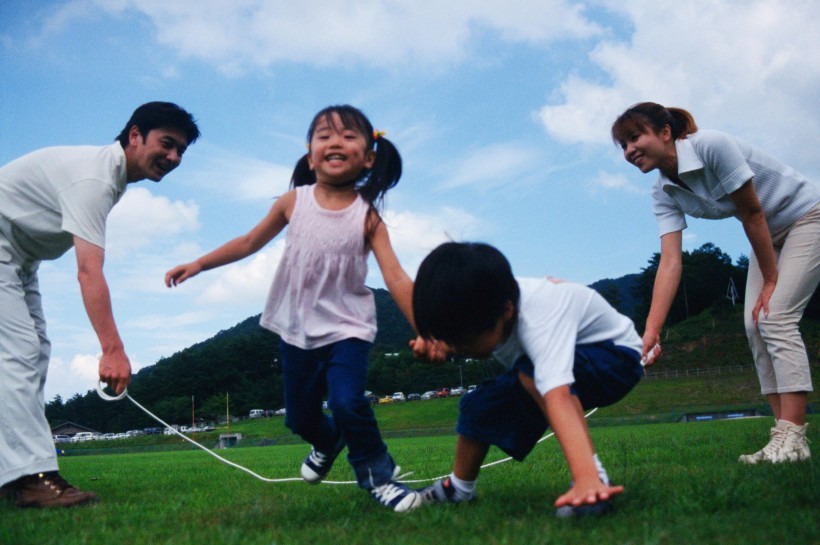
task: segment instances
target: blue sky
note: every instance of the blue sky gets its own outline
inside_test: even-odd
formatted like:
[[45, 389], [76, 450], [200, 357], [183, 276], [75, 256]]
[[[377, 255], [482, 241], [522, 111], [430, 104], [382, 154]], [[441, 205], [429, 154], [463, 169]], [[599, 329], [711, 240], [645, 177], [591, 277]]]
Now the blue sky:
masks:
[[[349, 103], [363, 109], [399, 148], [406, 166], [401, 182], [387, 197], [385, 216], [397, 254], [412, 277], [425, 254], [445, 239], [488, 241], [503, 250], [519, 276], [548, 274], [584, 283], [638, 272], [660, 247], [648, 192], [656, 174], [644, 175], [626, 163], [607, 135], [613, 119], [632, 103], [647, 100], [689, 108], [701, 127], [726, 130], [759, 145], [816, 180], [820, 172], [817, 148], [820, 131], [820, 10], [812, 1], [680, 1], [462, 0], [301, 1], [221, 0], [1, 0], [0, 5], [0, 164], [45, 145], [109, 144], [138, 104], [153, 100], [175, 101], [196, 115], [204, 136], [187, 153], [181, 167], [159, 183], [134, 183], [110, 216], [106, 268], [118, 324], [135, 371], [260, 312], [283, 246], [283, 236], [243, 262], [205, 273], [172, 291], [163, 286], [163, 272], [249, 230], [287, 187], [292, 167], [305, 149], [305, 130], [316, 111], [330, 104]], [[81, 306], [73, 252], [42, 265], [40, 277], [54, 352], [45, 397], [82, 393], [94, 387], [99, 346]], [[735, 259], [750, 252], [739, 222], [691, 222], [684, 235], [686, 250], [711, 241]], [[384, 286], [374, 262], [368, 285]]]

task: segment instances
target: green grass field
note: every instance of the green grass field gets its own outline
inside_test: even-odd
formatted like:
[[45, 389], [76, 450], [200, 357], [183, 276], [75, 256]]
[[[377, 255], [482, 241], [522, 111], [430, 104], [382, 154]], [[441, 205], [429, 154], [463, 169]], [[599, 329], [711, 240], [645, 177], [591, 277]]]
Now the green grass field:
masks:
[[[345, 544], [583, 544], [820, 544], [820, 480], [817, 453], [811, 462], [773, 466], [742, 466], [736, 462], [738, 454], [757, 450], [767, 438], [770, 418], [708, 422], [592, 426], [593, 440], [614, 481], [627, 487], [616, 501], [616, 512], [603, 518], [573, 521], [552, 518], [552, 501], [567, 488], [569, 476], [555, 438], [542, 442], [524, 463], [509, 462], [485, 469], [480, 478], [477, 501], [467, 505], [428, 506], [400, 516], [378, 505], [365, 492], [352, 485], [307, 485], [301, 482], [264, 483], [176, 439], [169, 439], [183, 450], [101, 455], [102, 449], [60, 459], [62, 474], [80, 487], [98, 492], [102, 502], [93, 506], [62, 510], [22, 510], [0, 501], [0, 543], [4, 545], [49, 544]], [[450, 472], [455, 435], [425, 435], [424, 430], [453, 429], [457, 400], [442, 400], [377, 408], [392, 455], [403, 468], [415, 472], [407, 479], [427, 479]], [[219, 453], [272, 479], [295, 476], [308, 448], [303, 444], [278, 444], [266, 447], [236, 447]], [[285, 434], [281, 418], [246, 422], [240, 426], [251, 438]], [[636, 399], [660, 397], [671, 395], [664, 384], [647, 382], [634, 392]], [[345, 481], [353, 478], [349, 467], [341, 457], [327, 479]], [[634, 411], [625, 401], [600, 419], [627, 417]], [[810, 427], [810, 438], [819, 445], [817, 428]], [[488, 461], [504, 457], [499, 451], [492, 450]], [[400, 430], [412, 430], [413, 437], [398, 437]], [[820, 425], [820, 418], [811, 416], [812, 427]]]

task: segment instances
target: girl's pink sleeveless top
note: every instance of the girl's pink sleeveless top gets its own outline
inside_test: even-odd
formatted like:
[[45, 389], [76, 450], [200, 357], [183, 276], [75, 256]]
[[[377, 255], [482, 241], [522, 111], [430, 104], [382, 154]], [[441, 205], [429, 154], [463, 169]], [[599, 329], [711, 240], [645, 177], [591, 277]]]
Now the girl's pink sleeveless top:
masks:
[[305, 349], [317, 348], [343, 339], [356, 338], [372, 342], [376, 334], [376, 314], [373, 294], [365, 285], [369, 248], [365, 243], [365, 221], [370, 205], [360, 196], [344, 210], [329, 210], [321, 208], [314, 197], [314, 185], [296, 187], [296, 202], [287, 229], [284, 255], [278, 266], [260, 322], [261, 326], [278, 334], [286, 343]]

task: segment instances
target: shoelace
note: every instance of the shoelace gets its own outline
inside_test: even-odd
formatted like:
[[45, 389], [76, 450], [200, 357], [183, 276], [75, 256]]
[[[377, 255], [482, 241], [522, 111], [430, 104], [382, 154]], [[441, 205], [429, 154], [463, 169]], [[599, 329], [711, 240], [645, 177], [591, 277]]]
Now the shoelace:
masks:
[[372, 493], [375, 498], [383, 504], [389, 506], [393, 500], [408, 493], [406, 489], [399, 486], [391, 482], [372, 489]]
[[329, 456], [319, 451], [312, 449], [309, 455], [311, 462], [315, 465], [321, 467], [323, 466], [329, 457]]
[[781, 430], [774, 427], [770, 442], [763, 448], [764, 454], [771, 456], [775, 455], [782, 449], [787, 439], [788, 434], [787, 430]]

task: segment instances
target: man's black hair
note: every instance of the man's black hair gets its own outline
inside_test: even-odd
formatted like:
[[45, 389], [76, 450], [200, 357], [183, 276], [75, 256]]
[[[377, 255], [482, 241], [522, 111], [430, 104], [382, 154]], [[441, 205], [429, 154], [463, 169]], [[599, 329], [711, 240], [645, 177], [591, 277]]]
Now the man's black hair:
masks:
[[447, 242], [434, 249], [423, 261], [416, 276], [413, 293], [413, 307], [414, 317], [419, 335], [453, 344], [458, 344], [492, 330], [504, 313], [508, 300], [517, 308], [520, 291], [508, 261], [496, 248], [484, 243], [467, 243]]
[[185, 135], [188, 145], [193, 144], [201, 134], [193, 115], [174, 103], [157, 101], [144, 104], [136, 109], [117, 138], [124, 149], [129, 145], [129, 133], [132, 126], [137, 126], [144, 140], [152, 129], [171, 129], [180, 131]]

